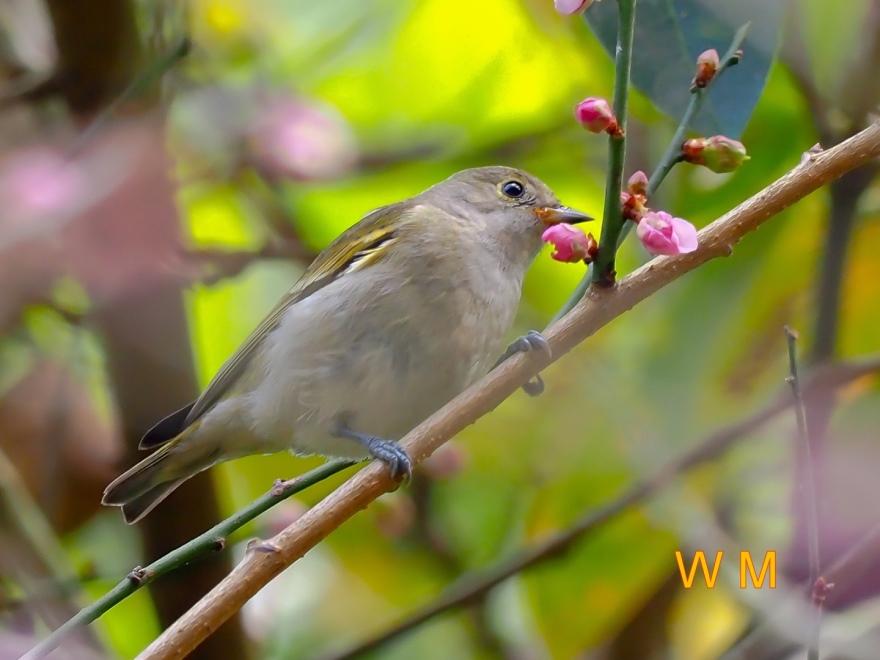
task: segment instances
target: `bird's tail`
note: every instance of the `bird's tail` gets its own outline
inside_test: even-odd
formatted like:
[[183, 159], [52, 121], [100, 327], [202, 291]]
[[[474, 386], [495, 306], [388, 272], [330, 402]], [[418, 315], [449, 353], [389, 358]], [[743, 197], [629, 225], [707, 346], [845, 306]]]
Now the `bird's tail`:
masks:
[[192, 451], [173, 451], [186, 434], [184, 432], [118, 477], [105, 488], [101, 504], [121, 507], [124, 519], [130, 525], [141, 519], [185, 481], [202, 470], [210, 466], [211, 462], [194, 455]]

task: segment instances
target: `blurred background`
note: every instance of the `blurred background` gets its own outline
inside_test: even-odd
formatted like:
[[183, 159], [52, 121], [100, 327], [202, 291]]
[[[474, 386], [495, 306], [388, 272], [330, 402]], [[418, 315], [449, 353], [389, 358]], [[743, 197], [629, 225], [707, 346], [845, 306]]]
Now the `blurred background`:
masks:
[[[135, 528], [98, 503], [105, 484], [137, 459], [137, 440], [155, 421], [192, 399], [321, 249], [367, 211], [421, 191], [461, 168], [501, 163], [527, 169], [548, 183], [565, 203], [601, 217], [607, 140], [580, 129], [571, 111], [584, 96], [612, 96], [613, 65], [602, 45], [613, 38], [613, 0], [595, 4], [583, 17], [558, 15], [550, 0], [76, 0], [2, 0], [0, 21], [0, 658], [15, 658], [130, 572], [192, 538], [272, 487], [321, 463], [285, 455], [239, 459], [194, 478]], [[880, 194], [875, 163], [806, 198], [736, 246], [733, 254], [684, 277], [616, 321], [544, 373], [546, 392], [533, 400], [520, 391], [421, 465], [411, 485], [381, 498], [278, 578], [193, 654], [192, 658], [315, 659], [352, 649], [438, 597], [448, 585], [563, 530], [716, 430], [749, 419], [786, 391], [785, 323], [799, 330], [802, 368], [876, 364], [880, 343]], [[779, 658], [802, 655], [770, 592], [739, 589], [738, 550], [777, 551], [780, 590], [808, 595], [802, 452], [790, 408], [572, 545], [571, 549], [371, 652], [380, 658]], [[793, 168], [815, 143], [829, 147], [868, 125], [880, 99], [880, 2], [853, 0], [840, 12], [817, 0], [642, 2], [645, 11], [672, 11], [673, 28], [696, 39], [681, 47], [658, 19], [637, 29], [635, 81], [644, 93], [632, 96], [626, 175], [656, 166], [686, 105], [695, 56], [709, 46], [724, 52], [736, 27], [752, 20], [743, 64], [727, 72], [700, 118], [705, 129], [743, 140], [752, 159], [732, 176], [679, 165], [651, 203], [702, 227]], [[880, 622], [880, 554], [862, 541], [880, 519], [880, 393], [870, 365], [856, 378], [829, 378], [808, 391], [823, 568], [854, 549], [862, 561], [824, 603], [823, 647], [851, 658]], [[59, 658], [132, 658], [232, 568], [249, 538], [277, 533], [346, 478], [340, 474], [273, 509], [232, 537], [225, 551], [177, 571], [123, 602], [54, 654]], [[515, 334], [545, 327], [585, 272], [584, 266], [554, 263], [545, 250], [528, 277]], [[683, 588], [673, 553], [731, 551], [714, 588]], [[623, 247], [617, 270], [625, 274], [649, 258], [635, 241]]]

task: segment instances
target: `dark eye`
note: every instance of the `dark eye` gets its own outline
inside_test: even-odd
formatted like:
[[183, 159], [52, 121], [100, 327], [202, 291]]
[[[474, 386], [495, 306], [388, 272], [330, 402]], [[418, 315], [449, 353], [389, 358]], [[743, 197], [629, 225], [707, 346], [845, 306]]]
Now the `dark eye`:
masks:
[[502, 184], [501, 191], [504, 195], [510, 198], [520, 198], [524, 193], [524, 188], [522, 184], [516, 181], [509, 181]]

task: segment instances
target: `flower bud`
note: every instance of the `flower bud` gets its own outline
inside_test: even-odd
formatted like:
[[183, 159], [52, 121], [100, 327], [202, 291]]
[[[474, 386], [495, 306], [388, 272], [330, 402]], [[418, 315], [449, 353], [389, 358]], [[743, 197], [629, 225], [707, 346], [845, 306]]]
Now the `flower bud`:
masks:
[[573, 226], [566, 223], [562, 223], [549, 227], [542, 235], [542, 240], [546, 243], [554, 244], [554, 250], [551, 256], [555, 260], [567, 263], [575, 263], [581, 261], [589, 263], [595, 258], [598, 245], [594, 237], [590, 234], [585, 234]]
[[749, 160], [745, 147], [741, 142], [719, 135], [708, 138], [698, 138], [687, 140], [682, 146], [682, 154], [685, 161], [693, 164], [702, 165], [716, 173], [726, 173], [731, 172], [738, 168], [744, 161]]
[[696, 62], [696, 73], [692, 83], [692, 89], [705, 88], [713, 78], [720, 65], [719, 55], [715, 49], [709, 49], [699, 55]]
[[648, 252], [655, 255], [675, 255], [693, 252], [698, 246], [697, 232], [695, 226], [683, 219], [674, 217], [667, 213], [650, 211], [643, 216], [637, 227], [637, 235]]
[[643, 171], [639, 170], [634, 173], [629, 179], [627, 183], [627, 190], [635, 195], [646, 195], [649, 181], [647, 176]]
[[578, 122], [585, 128], [591, 132], [596, 133], [608, 132], [610, 135], [618, 131], [618, 124], [616, 119], [608, 102], [604, 99], [596, 97], [588, 97], [582, 101], [576, 106], [575, 113]]
[[565, 15], [570, 15], [583, 12], [592, 4], [594, 0], [554, 0], [555, 7], [558, 13]]
[[621, 192], [621, 203], [622, 215], [627, 219], [638, 223], [648, 210], [646, 206], [646, 198], [644, 195], [627, 192]]

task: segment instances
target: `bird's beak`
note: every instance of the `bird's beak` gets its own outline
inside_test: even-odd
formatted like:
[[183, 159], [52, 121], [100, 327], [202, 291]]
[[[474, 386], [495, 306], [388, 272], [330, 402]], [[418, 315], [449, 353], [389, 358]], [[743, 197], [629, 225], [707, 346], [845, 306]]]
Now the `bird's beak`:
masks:
[[592, 221], [595, 219], [586, 214], [568, 207], [561, 206], [559, 207], [550, 207], [540, 208], [535, 211], [541, 221], [548, 225], [554, 225], [562, 223], [573, 224]]

